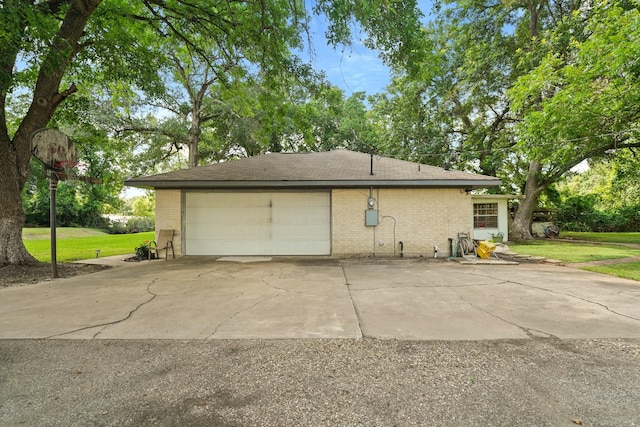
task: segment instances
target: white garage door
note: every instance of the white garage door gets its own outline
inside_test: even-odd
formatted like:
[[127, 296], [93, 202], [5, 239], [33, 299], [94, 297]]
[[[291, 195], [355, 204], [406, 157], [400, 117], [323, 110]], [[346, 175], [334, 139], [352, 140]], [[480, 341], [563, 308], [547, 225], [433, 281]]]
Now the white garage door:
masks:
[[262, 193], [188, 192], [185, 196], [186, 213], [185, 220], [185, 254], [190, 255], [330, 255], [330, 197], [328, 192], [280, 192]]

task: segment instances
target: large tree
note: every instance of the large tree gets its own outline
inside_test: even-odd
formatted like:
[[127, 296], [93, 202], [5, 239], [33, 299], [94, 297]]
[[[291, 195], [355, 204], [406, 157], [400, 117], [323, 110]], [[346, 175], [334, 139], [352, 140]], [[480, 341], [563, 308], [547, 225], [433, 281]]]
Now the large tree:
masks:
[[[300, 47], [309, 14], [302, 1], [276, 0], [271, 1], [145, 0], [134, 1], [120, 0], [5, 0], [0, 7], [0, 171], [3, 182], [0, 191], [0, 265], [35, 263], [23, 245], [21, 233], [24, 221], [20, 195], [30, 173], [30, 137], [37, 130], [47, 126], [56, 109], [86, 81], [103, 79], [119, 80], [137, 90], [151, 90], [158, 82], [152, 51], [145, 48], [155, 36], [178, 40], [206, 58], [206, 46], [216, 45], [229, 52], [251, 52], [240, 55], [255, 63], [267, 74], [277, 73], [290, 47]], [[326, 14], [332, 23], [332, 42], [337, 43], [348, 41], [353, 23], [360, 23], [369, 37], [368, 42], [381, 50], [384, 59], [394, 61], [411, 57], [419, 27], [415, 1], [400, 2], [387, 0], [366, 1], [356, 0], [339, 1], [321, 0], [316, 3], [314, 12]], [[8, 97], [25, 90], [32, 93], [32, 102], [15, 129], [10, 129], [7, 120]]]
[[394, 79], [388, 93], [378, 98], [375, 108], [390, 148], [399, 156], [421, 159], [434, 164], [449, 165], [503, 178], [504, 190], [520, 192], [524, 195], [509, 234], [515, 238], [531, 238], [530, 225], [540, 194], [565, 173], [583, 160], [600, 156], [607, 151], [637, 145], [638, 103], [638, 1], [559, 1], [533, 0], [509, 2], [499, 1], [460, 0], [437, 3], [442, 7], [425, 30], [426, 51], [420, 72], [412, 75], [403, 73]]
[[149, 123], [153, 116], [139, 117], [129, 114], [123, 117], [124, 121], [123, 132], [132, 132], [163, 136], [168, 140], [169, 154], [172, 147], [179, 148], [186, 147], [188, 151], [188, 167], [198, 167], [200, 144], [204, 127], [215, 118], [221, 116], [228, 109], [224, 102], [222, 93], [230, 84], [235, 70], [240, 71], [242, 58], [230, 56], [224, 52], [220, 52], [215, 48], [210, 48], [206, 59], [190, 48], [182, 46], [172, 47], [166, 54], [168, 67], [166, 91], [153, 99], [148, 99], [147, 104], [143, 103], [139, 106], [147, 110], [151, 108], [163, 114], [168, 114], [167, 118], [160, 121], [155, 126]]
[[585, 159], [596, 159], [612, 151], [640, 146], [640, 67], [637, 62], [640, 55], [640, 2], [636, 0], [625, 2], [613, 2], [598, 0], [564, 18], [555, 28], [544, 33], [544, 37], [540, 42], [546, 53], [538, 65], [516, 82], [510, 91], [512, 106], [523, 116], [518, 126], [519, 148], [530, 160], [524, 188], [524, 199], [514, 218], [511, 231], [515, 238], [530, 238], [530, 219], [538, 196], [553, 183]]
[[259, 154], [267, 149], [278, 150], [282, 140], [291, 132], [291, 112], [326, 84], [322, 75], [315, 72], [296, 57], [287, 58], [288, 63], [277, 80], [265, 73], [250, 73], [253, 64], [240, 57], [232, 59], [226, 55], [216, 53], [216, 49], [209, 49], [210, 55], [205, 60], [188, 49], [171, 48], [167, 56], [167, 71], [165, 75], [165, 91], [156, 95], [135, 93], [124, 99], [116, 114], [120, 119], [119, 133], [131, 141], [139, 141], [141, 164], [159, 164], [158, 159], [169, 159], [173, 157], [182, 157], [182, 150], [186, 149], [188, 153], [187, 167], [196, 167], [201, 160], [218, 161], [240, 151], [247, 155]]
[[[11, 0], [3, 3], [0, 16], [2, 41], [0, 48], [0, 167], [3, 183], [0, 187], [0, 199], [4, 200], [0, 208], [0, 265], [8, 263], [34, 263], [33, 259], [22, 244], [21, 235], [24, 219], [20, 195], [30, 173], [30, 137], [37, 130], [46, 126], [58, 106], [78, 89], [75, 84], [70, 84], [61, 90], [61, 83], [71, 61], [83, 47], [82, 39], [87, 22], [100, 3], [96, 0], [84, 2], [76, 1], [67, 4], [61, 1], [35, 3]], [[7, 116], [6, 112], [7, 96], [17, 83], [16, 64], [18, 60], [37, 61], [28, 57], [25, 50], [29, 44], [34, 45], [31, 49], [39, 64], [36, 83], [33, 87], [33, 101], [12, 137], [7, 126]], [[55, 29], [55, 20], [61, 18], [61, 24]]]

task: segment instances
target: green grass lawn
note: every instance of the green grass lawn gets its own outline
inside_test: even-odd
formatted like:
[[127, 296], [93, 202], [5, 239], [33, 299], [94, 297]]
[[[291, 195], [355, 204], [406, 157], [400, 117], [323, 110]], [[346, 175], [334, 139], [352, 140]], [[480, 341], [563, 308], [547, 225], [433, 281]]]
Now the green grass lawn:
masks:
[[560, 236], [562, 238], [570, 238], [580, 240], [599, 242], [634, 244], [640, 245], [640, 232], [617, 233], [593, 232], [568, 232], [563, 231]]
[[[143, 233], [111, 235], [99, 230], [76, 228], [58, 228], [56, 233], [57, 247], [57, 261], [64, 262], [95, 258], [97, 249], [101, 250], [99, 257], [133, 254], [135, 248], [146, 241], [154, 239], [154, 232], [147, 232]], [[28, 251], [37, 259], [42, 262], [51, 262], [50, 245], [50, 230], [46, 228], [31, 229], [27, 228], [23, 232], [23, 240]]]
[[538, 256], [542, 256], [567, 262], [584, 262], [640, 256], [640, 249], [636, 249], [612, 244], [582, 243], [576, 242], [567, 242], [547, 239], [515, 243], [509, 245], [509, 248], [517, 253]]
[[620, 277], [638, 281], [640, 282], [640, 261], [633, 262], [616, 264], [609, 265], [595, 266], [583, 267], [584, 270], [587, 270]]
[[[56, 233], [57, 239], [78, 238], [85, 237], [108, 236], [109, 234], [103, 230], [99, 229], [86, 228], [56, 227]], [[50, 228], [24, 228], [22, 235], [24, 240], [50, 240]]]
[[[640, 249], [619, 245], [634, 243], [639, 244], [640, 233], [586, 233], [568, 232], [562, 233], [561, 237], [570, 237], [577, 240], [590, 241], [595, 243], [571, 242], [546, 239], [522, 242], [510, 244], [509, 248], [517, 253], [545, 257], [571, 263], [576, 262], [584, 262], [640, 256]], [[607, 265], [582, 267], [583, 269], [634, 280], [640, 281], [640, 262], [634, 261]], [[597, 242], [610, 242], [608, 243], [596, 243]]]

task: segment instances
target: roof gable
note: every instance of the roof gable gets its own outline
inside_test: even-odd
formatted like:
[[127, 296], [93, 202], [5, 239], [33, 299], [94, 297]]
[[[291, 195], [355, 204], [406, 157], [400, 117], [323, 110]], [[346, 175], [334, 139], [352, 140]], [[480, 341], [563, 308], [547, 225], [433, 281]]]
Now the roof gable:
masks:
[[465, 187], [474, 188], [500, 185], [500, 180], [493, 177], [457, 171], [446, 170], [442, 168], [379, 156], [344, 150], [334, 150], [328, 152], [306, 153], [273, 153], [156, 175], [126, 180], [125, 184], [130, 186], [160, 188], [252, 188], [283, 187], [296, 188], [321, 187], [325, 188], [338, 187]]

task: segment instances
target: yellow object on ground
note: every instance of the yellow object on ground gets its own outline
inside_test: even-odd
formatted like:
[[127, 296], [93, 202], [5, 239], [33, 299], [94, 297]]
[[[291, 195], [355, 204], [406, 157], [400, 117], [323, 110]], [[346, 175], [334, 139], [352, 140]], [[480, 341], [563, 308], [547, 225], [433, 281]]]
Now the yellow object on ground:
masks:
[[477, 253], [479, 257], [484, 259], [488, 259], [496, 248], [495, 244], [488, 241], [481, 241], [478, 246], [477, 251]]

